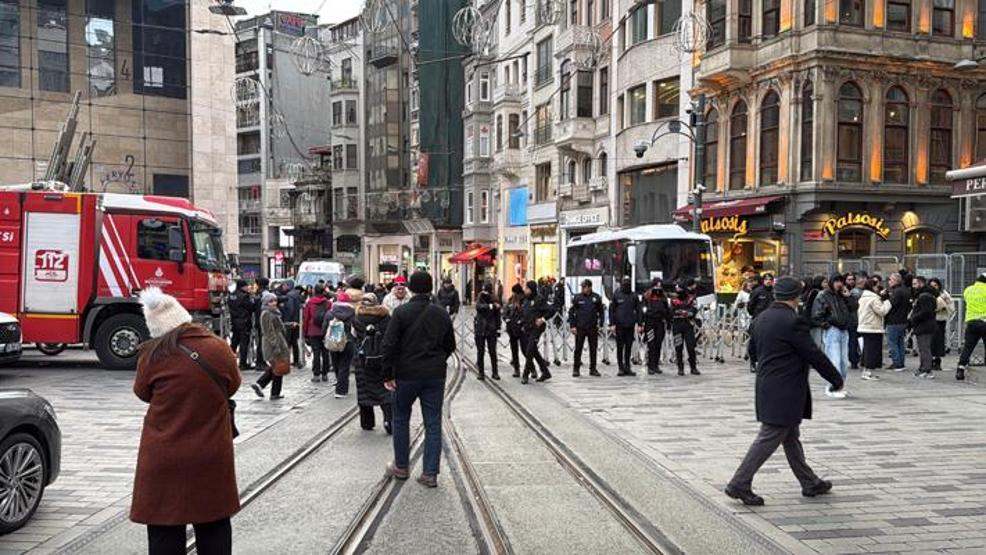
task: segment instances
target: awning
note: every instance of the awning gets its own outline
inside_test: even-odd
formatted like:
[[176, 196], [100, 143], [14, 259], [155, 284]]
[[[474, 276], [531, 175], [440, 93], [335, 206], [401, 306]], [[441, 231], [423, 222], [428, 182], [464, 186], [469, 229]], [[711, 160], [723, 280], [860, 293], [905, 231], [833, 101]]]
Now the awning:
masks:
[[948, 171], [946, 174], [946, 179], [951, 182], [953, 190], [950, 198], [956, 198], [981, 195], [986, 194], [986, 162], [981, 161], [976, 165], [965, 168]]
[[[773, 196], [720, 200], [702, 204], [702, 218], [713, 218], [738, 215], [754, 215], [766, 212], [768, 205], [783, 198], [782, 194]], [[675, 210], [673, 214], [674, 219], [678, 221], [690, 221], [692, 217], [693, 205], [689, 204]]]
[[474, 246], [467, 250], [456, 254], [449, 258], [449, 263], [460, 264], [465, 264], [477, 261], [488, 261], [490, 258], [490, 254], [494, 251], [494, 247]]

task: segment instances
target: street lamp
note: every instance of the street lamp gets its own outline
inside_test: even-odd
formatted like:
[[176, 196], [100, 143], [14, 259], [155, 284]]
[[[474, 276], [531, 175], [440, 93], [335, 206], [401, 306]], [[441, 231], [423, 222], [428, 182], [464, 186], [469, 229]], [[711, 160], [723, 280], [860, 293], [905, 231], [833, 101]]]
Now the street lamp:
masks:
[[957, 71], [972, 71], [980, 68], [979, 62], [985, 60], [986, 56], [981, 56], [974, 59], [963, 59], [959, 61], [953, 65], [953, 69]]

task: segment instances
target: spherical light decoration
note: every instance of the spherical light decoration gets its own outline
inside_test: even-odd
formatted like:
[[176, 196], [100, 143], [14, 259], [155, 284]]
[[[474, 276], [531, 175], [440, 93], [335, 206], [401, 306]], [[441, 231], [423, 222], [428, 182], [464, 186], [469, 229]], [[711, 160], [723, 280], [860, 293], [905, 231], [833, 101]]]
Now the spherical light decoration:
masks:
[[254, 104], [259, 101], [260, 93], [260, 84], [255, 80], [248, 77], [240, 77], [235, 80], [231, 90], [231, 94], [234, 104], [240, 106]]
[[286, 136], [286, 121], [282, 113], [273, 112], [269, 118], [271, 136], [275, 138], [281, 138]]
[[365, 30], [370, 33], [380, 33], [387, 27], [390, 21], [385, 2], [388, 0], [365, 0], [361, 14], [361, 21]]
[[680, 52], [685, 53], [693, 53], [703, 49], [709, 39], [714, 36], [715, 32], [708, 20], [692, 11], [691, 13], [681, 16], [675, 24], [673, 31], [674, 38], [673, 43], [673, 47]]
[[452, 20], [452, 28], [453, 36], [457, 42], [478, 52], [484, 50], [491, 34], [491, 23], [478, 9], [472, 6], [466, 6], [456, 12]]
[[604, 53], [604, 44], [599, 33], [595, 29], [588, 27], [576, 27], [573, 31], [573, 47], [571, 60], [573, 65], [578, 69], [587, 70], [595, 69], [598, 65], [602, 58]]
[[537, 25], [552, 25], [559, 21], [563, 13], [564, 5], [561, 0], [536, 0], [535, 5], [535, 20]]
[[321, 43], [313, 37], [309, 36], [303, 36], [294, 41], [292, 48], [293, 59], [296, 66], [301, 73], [305, 75], [311, 75], [320, 68], [324, 57], [324, 49]]

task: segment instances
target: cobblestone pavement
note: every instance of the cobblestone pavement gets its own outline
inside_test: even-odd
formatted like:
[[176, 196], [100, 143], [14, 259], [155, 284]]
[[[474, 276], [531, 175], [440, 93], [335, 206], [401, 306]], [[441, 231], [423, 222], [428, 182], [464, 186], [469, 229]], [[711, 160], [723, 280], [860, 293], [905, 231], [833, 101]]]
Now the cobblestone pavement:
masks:
[[[27, 351], [23, 360], [15, 365], [0, 366], [0, 388], [29, 388], [50, 401], [55, 408], [63, 437], [61, 475], [47, 490], [42, 503], [33, 519], [21, 530], [0, 538], [0, 555], [22, 552], [43, 546], [44, 550], [56, 547], [115, 516], [120, 510], [121, 503], [130, 495], [141, 426], [146, 407], [132, 392], [133, 372], [111, 372], [100, 369], [94, 354], [71, 350], [56, 357], [46, 357], [35, 351]], [[309, 383], [310, 374], [304, 371], [295, 371], [285, 379], [285, 400], [277, 402], [257, 399], [245, 384], [238, 393], [237, 423], [242, 433], [238, 444], [287, 415], [293, 407], [332, 392], [328, 385]], [[244, 372], [244, 382], [257, 379], [259, 372]]]
[[[550, 385], [537, 387], [584, 414], [713, 501], [782, 543], [823, 553], [912, 552], [986, 553], [986, 411], [986, 390], [976, 382], [956, 383], [953, 371], [941, 372], [935, 381], [918, 380], [909, 373], [880, 372], [880, 381], [864, 382], [851, 373], [847, 389], [852, 396], [842, 401], [824, 397], [822, 379], [813, 375], [814, 419], [802, 425], [802, 437], [810, 464], [818, 474], [835, 482], [833, 494], [813, 499], [803, 498], [781, 452], [764, 466], [753, 486], [766, 500], [766, 506], [750, 509], [720, 493], [757, 432], [753, 404], [754, 377], [740, 360], [723, 363], [702, 362], [703, 376], [668, 375], [646, 376], [638, 366], [638, 377], [616, 378], [614, 367], [601, 366], [603, 378], [572, 378], [570, 366], [557, 367]], [[953, 369], [956, 361], [948, 359], [944, 367]]]

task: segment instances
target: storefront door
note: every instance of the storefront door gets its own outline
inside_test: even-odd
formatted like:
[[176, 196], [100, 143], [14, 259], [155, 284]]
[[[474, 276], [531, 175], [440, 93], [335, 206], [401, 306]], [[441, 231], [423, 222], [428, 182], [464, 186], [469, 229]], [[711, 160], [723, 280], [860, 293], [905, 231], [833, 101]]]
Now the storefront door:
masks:
[[534, 243], [534, 259], [533, 278], [536, 280], [545, 277], [553, 276], [557, 278], [558, 268], [558, 248], [556, 244], [552, 243]]

